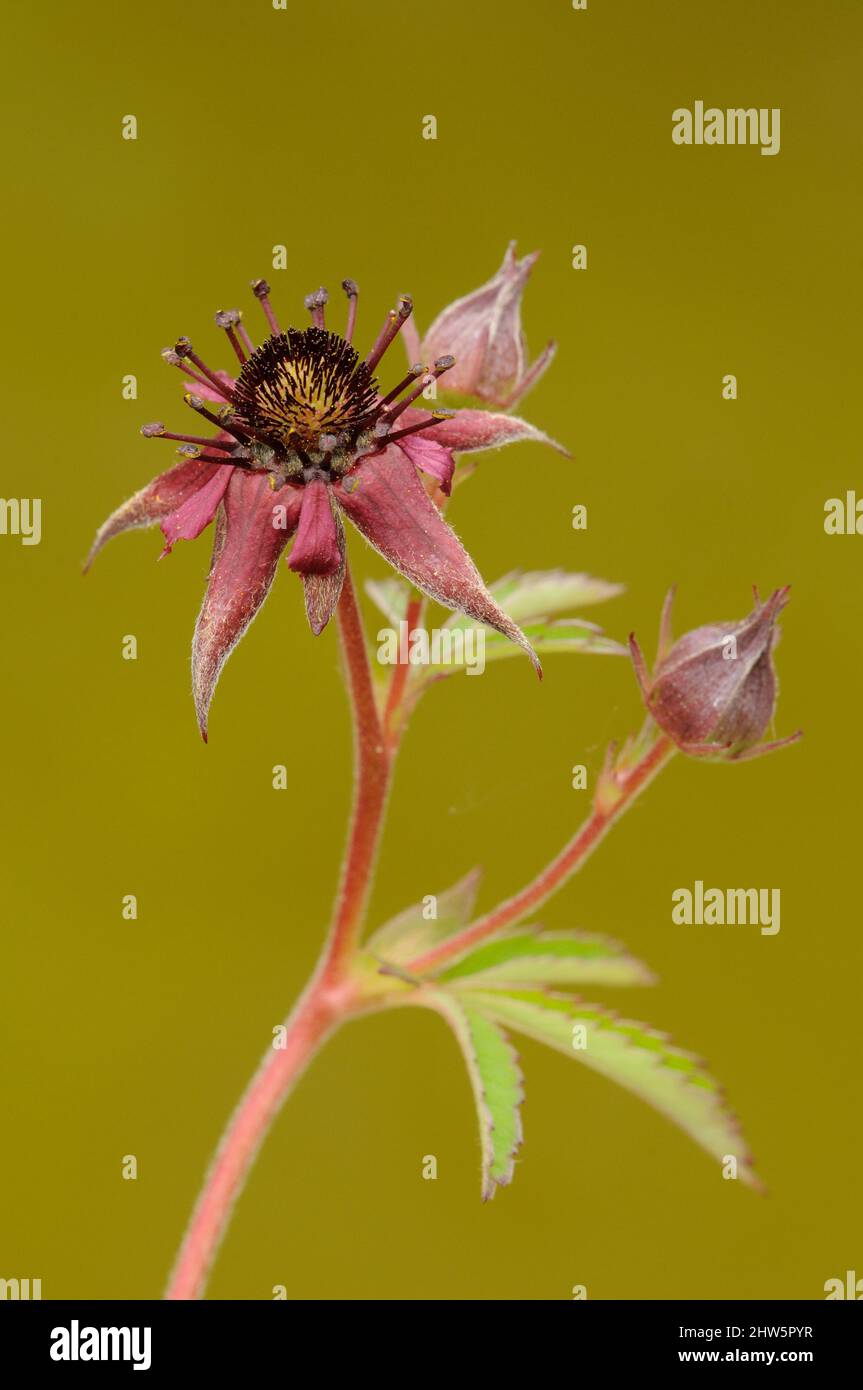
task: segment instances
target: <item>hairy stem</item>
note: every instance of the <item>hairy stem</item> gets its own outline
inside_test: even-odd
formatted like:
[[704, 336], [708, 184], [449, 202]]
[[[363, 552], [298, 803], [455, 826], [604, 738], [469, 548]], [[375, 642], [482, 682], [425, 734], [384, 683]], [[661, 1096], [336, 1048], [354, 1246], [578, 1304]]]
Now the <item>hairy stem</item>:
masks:
[[287, 1022], [283, 1048], [270, 1047], [228, 1125], [204, 1182], [165, 1294], [167, 1300], [194, 1300], [202, 1297], [208, 1275], [236, 1201], [272, 1121], [291, 1088], [329, 1032], [336, 1026], [332, 1006], [328, 1007], [314, 986], [301, 1000]]
[[[394, 668], [388, 691], [384, 716], [384, 732], [388, 748], [394, 752], [400, 734], [399, 719], [410, 669], [409, 663], [399, 663]], [[409, 638], [421, 617], [423, 608], [423, 597], [415, 593], [409, 601], [405, 618]]]
[[675, 751], [672, 743], [663, 736], [658, 736], [637, 764], [625, 773], [617, 774], [614, 781], [614, 795], [605, 805], [599, 797], [590, 817], [550, 864], [521, 891], [463, 930], [409, 963], [407, 968], [411, 973], [420, 974], [437, 967], [476, 945], [504, 927], [514, 924], [553, 895], [584, 862], [612, 825], [625, 811]]
[[207, 1276], [235, 1206], [264, 1137], [291, 1088], [327, 1037], [351, 1015], [367, 1007], [348, 971], [362, 927], [376, 858], [397, 740], [386, 740], [376, 704], [364, 630], [351, 575], [347, 570], [337, 615], [353, 718], [355, 750], [355, 789], [346, 849], [329, 935], [312, 980], [286, 1023], [280, 1047], [269, 1049], [226, 1129], [195, 1208], [165, 1295], [170, 1301], [202, 1298]]
[[329, 980], [341, 976], [355, 948], [363, 923], [388, 793], [394, 751], [388, 747], [376, 702], [364, 629], [349, 568], [347, 569], [338, 609], [338, 625], [353, 715], [355, 750], [354, 798], [347, 847], [329, 940], [325, 952], [324, 972]]
[[[407, 673], [393, 672], [383, 722], [377, 708], [363, 625], [350, 573], [346, 573], [338, 611], [338, 623], [353, 717], [355, 740], [355, 790], [345, 857], [330, 930], [321, 959], [306, 990], [285, 1025], [283, 1037], [267, 1053], [225, 1131], [193, 1213], [165, 1296], [171, 1300], [199, 1299], [235, 1205], [266, 1133], [294, 1084], [325, 1040], [349, 1017], [400, 1001], [371, 991], [350, 970], [364, 919], [389, 788], [392, 765], [404, 726], [403, 707]], [[410, 964], [415, 972], [440, 964], [522, 917], [545, 900], [577, 869], [609, 828], [674, 751], [668, 740], [660, 736], [631, 769], [609, 773], [612, 795], [597, 798], [593, 815], [553, 862], [529, 886], [464, 931]], [[408, 609], [409, 621], [416, 622], [421, 612], [418, 601]]]

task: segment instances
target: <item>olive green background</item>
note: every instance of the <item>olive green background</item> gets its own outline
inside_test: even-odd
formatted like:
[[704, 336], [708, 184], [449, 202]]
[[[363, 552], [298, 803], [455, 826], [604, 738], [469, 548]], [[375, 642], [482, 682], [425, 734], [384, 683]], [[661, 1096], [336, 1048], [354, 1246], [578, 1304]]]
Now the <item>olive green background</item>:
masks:
[[[650, 651], [665, 588], [679, 582], [678, 628], [745, 615], [752, 586], [794, 585], [779, 654], [779, 735], [806, 728], [800, 747], [743, 767], [677, 760], [543, 916], [544, 924], [615, 934], [661, 974], [658, 988], [601, 995], [706, 1057], [742, 1117], [769, 1195], [724, 1181], [705, 1154], [642, 1103], [558, 1055], [524, 1044], [526, 1141], [512, 1188], [480, 1204], [476, 1122], [457, 1046], [436, 1017], [407, 1012], [351, 1025], [317, 1059], [268, 1137], [212, 1276], [212, 1297], [366, 1299], [568, 1299], [579, 1282], [592, 1298], [823, 1297], [824, 1280], [863, 1267], [859, 1208], [860, 538], [824, 535], [824, 500], [859, 486], [860, 159], [859, 74], [863, 13], [852, 0], [601, 3], [575, 13], [568, 0], [293, 4], [14, 4], [4, 89], [5, 438], [2, 495], [43, 497], [42, 545], [0, 537], [3, 590], [2, 1107], [0, 1276], [42, 1278], [44, 1297], [158, 1297], [214, 1144], [251, 1071], [315, 961], [332, 898], [349, 802], [351, 747], [334, 631], [310, 638], [295, 577], [283, 568], [267, 606], [228, 666], [214, 700], [209, 747], [197, 737], [189, 688], [189, 643], [210, 555], [207, 536], [158, 565], [159, 533], [138, 532], [112, 543], [85, 580], [78, 571], [98, 522], [172, 458], [170, 446], [138, 436], [145, 419], [188, 429], [178, 378], [158, 351], [185, 331], [205, 355], [227, 361], [212, 312], [237, 303], [259, 324], [249, 278], [269, 274], [282, 318], [303, 322], [302, 294], [351, 274], [361, 283], [359, 343], [368, 342], [397, 292], [413, 293], [419, 325], [494, 272], [509, 238], [542, 251], [524, 309], [532, 349], [556, 336], [560, 356], [521, 412], [573, 448], [572, 462], [532, 444], [485, 456], [451, 515], [487, 579], [513, 568], [571, 567], [625, 582], [629, 591], [595, 615], [620, 639], [634, 627]], [[438, 686], [420, 708], [403, 747], [373, 904], [374, 922], [484, 864], [483, 906], [516, 889], [572, 833], [589, 800], [569, 787], [572, 764], [598, 769], [605, 744], [638, 724], [637, 684], [625, 660], [556, 656], [541, 687], [522, 658]], [[671, 892], [694, 883], [782, 888], [782, 932], [671, 925]], [[782, 108], [782, 152], [673, 145], [670, 112], [695, 103]], [[350, 553], [360, 578], [386, 571], [353, 534]], [[270, 271], [275, 243], [288, 245], [288, 270]], [[589, 269], [571, 270], [571, 245], [584, 242]], [[271, 789], [275, 763], [288, 765], [289, 791]], [[120, 398], [125, 373], [138, 375], [139, 400]], [[720, 398], [726, 372], [738, 375], [739, 400]], [[120, 139], [123, 115], [137, 115], [138, 141]], [[138, 895], [138, 922], [121, 920], [126, 893]], [[588, 531], [570, 527], [576, 502], [588, 505]], [[134, 1153], [140, 1178], [121, 1180], [122, 1155]], [[422, 1181], [424, 1154], [438, 1156], [438, 1181]], [[125, 634], [138, 637], [138, 661], [120, 658]], [[424, 115], [438, 117], [437, 141], [420, 138]]]

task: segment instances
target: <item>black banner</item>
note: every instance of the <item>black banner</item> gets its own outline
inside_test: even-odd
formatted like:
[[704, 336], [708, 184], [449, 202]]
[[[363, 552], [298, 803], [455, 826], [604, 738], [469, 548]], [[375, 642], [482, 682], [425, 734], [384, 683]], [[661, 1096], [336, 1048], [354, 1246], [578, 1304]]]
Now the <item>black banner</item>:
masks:
[[[263, 1361], [282, 1367], [288, 1376], [299, 1355], [301, 1367], [315, 1351], [316, 1323], [329, 1330], [323, 1351], [330, 1374], [341, 1347], [352, 1356], [369, 1341], [369, 1306], [359, 1304], [363, 1341], [349, 1340], [352, 1303], [231, 1302], [227, 1303], [8, 1301], [0, 1304], [0, 1327], [4, 1368], [15, 1364], [24, 1372], [47, 1372], [60, 1380], [71, 1375], [97, 1376], [102, 1371], [156, 1376], [169, 1372], [246, 1372]], [[560, 1316], [542, 1312], [542, 1304], [524, 1304], [550, 1333], [566, 1333], [577, 1366], [598, 1365], [605, 1371], [705, 1366], [803, 1366], [822, 1374], [844, 1368], [852, 1375], [859, 1359], [861, 1324], [856, 1310], [835, 1301], [662, 1302], [575, 1302]], [[445, 1304], [448, 1327], [436, 1312], [430, 1324], [416, 1303], [404, 1303], [372, 1315], [371, 1339], [395, 1369], [400, 1341], [413, 1349], [435, 1343], [439, 1365], [455, 1333], [463, 1350], [460, 1317], [470, 1318], [474, 1305]], [[509, 1339], [498, 1343], [493, 1330], [498, 1317], [508, 1318], [506, 1307], [483, 1304], [482, 1329], [475, 1340], [488, 1364], [496, 1363], [495, 1346], [508, 1358]], [[529, 1324], [523, 1334], [536, 1333]]]

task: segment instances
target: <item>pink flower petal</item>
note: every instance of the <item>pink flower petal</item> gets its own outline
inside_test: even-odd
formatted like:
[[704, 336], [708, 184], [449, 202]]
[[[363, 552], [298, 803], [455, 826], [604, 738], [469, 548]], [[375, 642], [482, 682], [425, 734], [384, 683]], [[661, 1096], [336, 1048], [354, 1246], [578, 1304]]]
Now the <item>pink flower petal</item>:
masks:
[[426, 493], [409, 458], [399, 447], [391, 446], [379, 454], [370, 456], [332, 489], [339, 506], [370, 543], [398, 571], [429, 596], [448, 607], [461, 612], [502, 632], [527, 652], [541, 677], [541, 665], [523, 633], [494, 602], [473, 562]]
[[194, 633], [192, 655], [193, 692], [201, 735], [207, 740], [207, 716], [211, 698], [224, 663], [261, 607], [269, 591], [281, 553], [296, 528], [302, 499], [301, 490], [287, 486], [277, 491], [271, 489], [268, 475], [234, 469], [217, 519], [214, 548], [207, 590]]
[[288, 563], [291, 569], [302, 574], [331, 575], [338, 571], [342, 558], [328, 485], [321, 479], [315, 479], [303, 487], [301, 509], [297, 533]]
[[508, 410], [517, 405], [521, 400], [532, 388], [545, 372], [557, 353], [557, 344], [552, 339], [540, 355], [515, 384], [509, 394], [496, 402], [501, 408]]
[[416, 467], [436, 479], [445, 495], [450, 496], [455, 463], [452, 452], [444, 447], [432, 437], [431, 432], [427, 435], [418, 433], [400, 440], [398, 445], [408, 456]]
[[[427, 435], [445, 448], [459, 453], [499, 447], [522, 441], [546, 443], [569, 458], [569, 451], [543, 432], [518, 417], [477, 409], [466, 408], [430, 427]], [[406, 427], [428, 417], [426, 413], [409, 406], [398, 422]]]
[[340, 598], [345, 574], [345, 545], [344, 528], [337, 508], [334, 514], [340, 558], [339, 567], [330, 574], [310, 573], [302, 573], [306, 613], [312, 633], [316, 636], [320, 634], [329, 622]]
[[214, 475], [188, 497], [180, 506], [161, 521], [160, 525], [166, 541], [160, 559], [169, 554], [178, 539], [193, 540], [211, 523], [221, 503], [234, 469], [227, 465], [211, 465], [215, 470]]
[[178, 511], [186, 501], [218, 475], [228, 474], [232, 471], [219, 464], [208, 464], [190, 458], [178, 464], [159, 476], [121, 505], [106, 521], [97, 533], [84, 568], [86, 572], [99, 552], [108, 541], [127, 530], [151, 526], [161, 522], [172, 513]]

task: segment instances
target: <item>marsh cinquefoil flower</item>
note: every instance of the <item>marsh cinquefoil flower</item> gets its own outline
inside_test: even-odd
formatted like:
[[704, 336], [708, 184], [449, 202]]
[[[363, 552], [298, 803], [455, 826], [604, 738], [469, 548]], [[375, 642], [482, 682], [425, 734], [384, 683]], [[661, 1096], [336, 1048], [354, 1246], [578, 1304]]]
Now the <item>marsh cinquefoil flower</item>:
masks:
[[647, 709], [655, 721], [681, 751], [691, 756], [740, 761], [789, 745], [801, 737], [800, 731], [784, 739], [766, 743], [761, 741], [775, 713], [777, 689], [772, 653], [778, 634], [776, 619], [788, 600], [788, 587], [775, 591], [763, 605], [755, 591], [756, 606], [746, 619], [735, 623], [714, 623], [695, 629], [672, 644], [670, 623], [674, 589], [668, 594], [663, 611], [656, 666], [652, 676], [648, 674], [644, 658], [634, 635], [630, 636], [630, 648]]
[[541, 675], [538, 659], [520, 629], [494, 602], [469, 556], [429, 495], [450, 492], [455, 452], [484, 449], [522, 440], [552, 441], [522, 419], [485, 410], [425, 411], [413, 405], [432, 382], [456, 366], [453, 355], [438, 355], [430, 365], [416, 363], [390, 391], [379, 388], [375, 374], [384, 355], [413, 312], [410, 298], [401, 296], [364, 359], [352, 345], [359, 291], [352, 280], [342, 282], [349, 304], [344, 335], [326, 329], [327, 291], [320, 290], [305, 299], [312, 326], [282, 332], [270, 302], [267, 282], [258, 279], [252, 286], [266, 317], [270, 336], [255, 348], [236, 309], [215, 315], [240, 364], [237, 376], [209, 368], [185, 337], [161, 355], [190, 379], [184, 402], [216, 431], [210, 437], [170, 433], [160, 422], [143, 426], [142, 434], [180, 442], [180, 461], [124, 503], [99, 529], [87, 565], [108, 540], [128, 529], [159, 524], [165, 537], [164, 556], [179, 539], [194, 539], [215, 519], [215, 540], [208, 585], [193, 639], [193, 690], [201, 733], [206, 738], [208, 708], [221, 668], [267, 597], [281, 555], [292, 538], [288, 564], [303, 580], [308, 619], [315, 635], [326, 626], [338, 602], [345, 572], [344, 516], [402, 576], [436, 601], [495, 628], [525, 649]]

